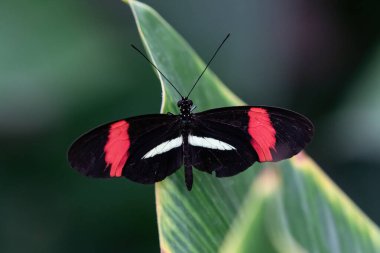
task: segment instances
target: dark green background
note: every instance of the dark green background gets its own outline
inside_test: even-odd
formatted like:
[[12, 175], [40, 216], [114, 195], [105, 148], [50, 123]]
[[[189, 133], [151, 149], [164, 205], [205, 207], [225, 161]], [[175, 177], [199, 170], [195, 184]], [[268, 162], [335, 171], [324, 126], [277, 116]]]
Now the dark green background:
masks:
[[[71, 142], [83, 132], [99, 124], [120, 118], [159, 111], [161, 93], [159, 83], [150, 66], [129, 47], [130, 42], [141, 46], [130, 8], [120, 1], [41, 1], [18, 1], [2, 0], [0, 4], [0, 252], [158, 252], [158, 242], [155, 212], [154, 187], [135, 184], [124, 179], [96, 180], [83, 177], [67, 166], [66, 153]], [[154, 7], [170, 23], [175, 27], [204, 59], [208, 60], [216, 46], [227, 33], [231, 32], [232, 36], [211, 67], [228, 87], [250, 104], [262, 104], [286, 107], [310, 116], [316, 126], [316, 137], [307, 150], [342, 189], [376, 222], [380, 223], [380, 205], [378, 201], [380, 170], [380, 41], [379, 1], [304, 1], [298, 0], [270, 1], [154, 1], [145, 1]]]

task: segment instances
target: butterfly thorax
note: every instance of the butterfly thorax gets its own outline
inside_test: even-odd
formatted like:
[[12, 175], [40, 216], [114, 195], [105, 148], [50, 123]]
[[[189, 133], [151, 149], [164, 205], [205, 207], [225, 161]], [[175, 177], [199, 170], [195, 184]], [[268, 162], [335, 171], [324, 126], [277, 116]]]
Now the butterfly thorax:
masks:
[[192, 117], [191, 109], [193, 104], [192, 100], [186, 99], [188, 98], [184, 98], [179, 101], [178, 102], [177, 104], [180, 109], [180, 115], [183, 122], [185, 123], [189, 122]]

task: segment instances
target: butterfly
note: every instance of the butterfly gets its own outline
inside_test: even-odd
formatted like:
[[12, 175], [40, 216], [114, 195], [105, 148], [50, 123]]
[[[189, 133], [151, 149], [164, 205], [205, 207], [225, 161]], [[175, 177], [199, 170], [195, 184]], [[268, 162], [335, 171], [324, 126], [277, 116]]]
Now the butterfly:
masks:
[[124, 177], [136, 182], [144, 184], [152, 184], [163, 180], [184, 166], [185, 183], [188, 190], [192, 190], [193, 180], [193, 168], [208, 173], [215, 173], [216, 177], [229, 177], [237, 174], [247, 169], [255, 162], [274, 162], [289, 158], [297, 154], [310, 142], [314, 132], [314, 127], [310, 120], [301, 114], [280, 108], [264, 106], [241, 106], [218, 108], [193, 114], [194, 106], [189, 96], [199, 80], [229, 35], [228, 34], [216, 51], [186, 97], [184, 97], [166, 77], [142, 52], [132, 45], [138, 52], [144, 56], [174, 88], [179, 93], [181, 97], [177, 104], [180, 114], [154, 114], [138, 116], [115, 121], [100, 126], [86, 133], [75, 141], [70, 148], [68, 154], [68, 159], [71, 166], [86, 176], [106, 178], [115, 177]]

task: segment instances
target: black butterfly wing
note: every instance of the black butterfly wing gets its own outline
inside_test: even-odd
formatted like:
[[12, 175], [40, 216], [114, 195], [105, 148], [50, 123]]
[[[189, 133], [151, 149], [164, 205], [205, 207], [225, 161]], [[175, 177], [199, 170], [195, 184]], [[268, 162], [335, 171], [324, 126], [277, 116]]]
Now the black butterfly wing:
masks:
[[100, 126], [90, 131], [79, 138], [69, 149], [68, 158], [71, 166], [83, 174], [95, 177], [119, 177], [123, 176], [136, 182], [149, 184], [160, 181], [180, 168], [182, 164], [183, 149], [181, 148], [182, 142], [180, 127], [180, 116], [160, 114], [154, 114], [130, 118], [114, 122]]
[[[249, 137], [245, 132], [229, 123], [222, 123], [207, 117], [194, 118], [195, 124], [189, 136], [189, 142], [193, 137], [200, 142], [204, 141], [204, 146], [202, 143], [198, 144], [190, 142], [189, 148], [190, 149], [192, 165], [197, 169], [211, 173], [215, 171], [217, 177], [223, 177], [232, 176], [246, 169], [253, 163], [258, 160], [257, 154], [254, 151], [249, 142]], [[214, 144], [222, 143], [221, 147], [218, 149], [211, 144]], [[222, 149], [224, 145], [226, 148]]]
[[[311, 122], [305, 117], [299, 114], [285, 109], [270, 107], [263, 107], [242, 106], [240, 107], [231, 107], [215, 109], [202, 112], [194, 115], [194, 125], [192, 135], [204, 138], [201, 142], [205, 143], [204, 147], [191, 145], [192, 152], [192, 162], [193, 166], [203, 171], [211, 172], [215, 170], [216, 176], [221, 177], [232, 176], [244, 170], [257, 161], [260, 162], [277, 161], [292, 157], [303, 149], [310, 141], [313, 134], [314, 128]], [[206, 144], [208, 140], [216, 140], [214, 147], [210, 144]], [[220, 148], [216, 148], [220, 142]]]

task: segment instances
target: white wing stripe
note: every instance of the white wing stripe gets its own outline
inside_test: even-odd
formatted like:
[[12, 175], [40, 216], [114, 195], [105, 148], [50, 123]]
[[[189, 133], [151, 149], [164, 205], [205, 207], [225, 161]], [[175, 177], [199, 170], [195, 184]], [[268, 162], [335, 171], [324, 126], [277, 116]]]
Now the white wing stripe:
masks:
[[236, 150], [236, 148], [229, 144], [213, 138], [207, 137], [201, 137], [190, 135], [189, 136], [189, 144], [193, 146], [197, 146], [207, 148], [221, 150]]
[[183, 141], [183, 137], [181, 136], [174, 139], [167, 141], [164, 142], [152, 149], [143, 156], [142, 159], [150, 158], [156, 156], [156, 155], [164, 153], [178, 147], [182, 145]]

